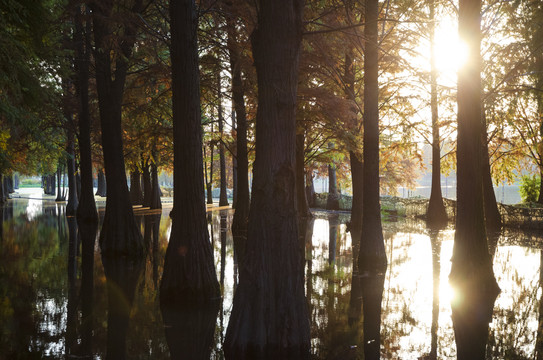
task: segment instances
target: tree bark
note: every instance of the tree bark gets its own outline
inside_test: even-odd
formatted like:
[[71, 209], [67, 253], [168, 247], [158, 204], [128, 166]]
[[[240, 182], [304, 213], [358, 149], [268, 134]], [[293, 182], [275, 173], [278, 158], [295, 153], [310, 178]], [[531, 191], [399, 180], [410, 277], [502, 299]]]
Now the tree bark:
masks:
[[297, 197], [298, 215], [302, 218], [309, 217], [311, 216], [305, 190], [305, 169], [304, 165], [305, 161], [305, 135], [303, 129], [299, 129], [296, 135], [296, 181]]
[[151, 205], [152, 191], [151, 176], [148, 161], [143, 162], [142, 160], [143, 167], [142, 165], [143, 171], [142, 170], [143, 190], [143, 206], [146, 207], [150, 207]]
[[67, 161], [68, 183], [69, 192], [68, 195], [68, 200], [66, 208], [66, 212], [67, 216], [75, 216], [78, 206], [78, 199], [76, 178], [75, 161], [74, 136], [73, 129], [69, 128], [68, 130], [67, 153], [68, 158]]
[[328, 165], [328, 171], [329, 185], [328, 190], [327, 203], [326, 208], [329, 210], [339, 210], [339, 195], [337, 186], [336, 165], [332, 163]]
[[209, 176], [209, 180], [206, 173], [206, 188], [207, 200], [207, 204], [212, 205], [213, 203], [212, 184], [213, 186], [213, 146], [211, 143], [210, 148], [210, 157]]
[[[358, 269], [358, 256], [360, 249], [360, 241], [362, 228], [363, 200], [363, 162], [359, 159], [363, 156], [359, 154], [359, 150], [357, 145], [356, 149], [352, 149], [349, 153], [351, 169], [352, 185], [352, 198], [351, 217], [349, 226], [353, 247], [353, 262], [355, 268]], [[345, 71], [344, 75], [345, 93], [348, 99], [354, 102], [355, 100], [354, 86], [353, 51], [351, 46], [346, 52], [345, 57]], [[356, 130], [357, 134], [360, 130], [360, 124], [357, 116], [356, 123], [357, 123]], [[352, 9], [352, 2], [347, 5], [348, 12], [350, 13]], [[356, 277], [353, 269], [353, 279]]]
[[209, 303], [219, 296], [219, 286], [216, 274], [205, 214], [200, 99], [197, 35], [198, 20], [194, 0], [170, 1], [170, 25], [171, 39], [170, 52], [172, 68], [172, 95], [174, 154], [174, 206], [171, 213], [172, 225], [169, 244], [166, 252], [163, 275], [160, 286], [160, 299], [162, 312], [177, 306], [188, 303]]
[[219, 206], [225, 206], [229, 205], [227, 195], [226, 163], [224, 143], [224, 124], [222, 102], [222, 92], [221, 85], [220, 68], [217, 71], [217, 81], [218, 103], [218, 119], [220, 139], [219, 146], [219, 152], [220, 174], [220, 191]]
[[[246, 238], [247, 222], [249, 211], [249, 189], [248, 176], [249, 172], [248, 165], [247, 142], [247, 122], [244, 95], [244, 91], [241, 74], [240, 50], [237, 41], [237, 35], [235, 25], [235, 19], [232, 10], [232, 4], [228, 4], [227, 26], [228, 40], [227, 44], [229, 52], [230, 62], [232, 77], [232, 95], [235, 111], [237, 128], [236, 129], [236, 167], [237, 169], [235, 203], [235, 211], [232, 223], [232, 230], [234, 238], [242, 241]], [[238, 248], [243, 247], [243, 244], [239, 244]]]
[[[92, 2], [91, 6], [93, 14], [93, 27], [96, 50], [94, 54], [96, 71], [96, 82], [100, 117], [106, 181], [109, 188], [103, 225], [100, 234], [100, 245], [103, 254], [140, 256], [143, 250], [143, 241], [135, 220], [130, 199], [126, 176], [121, 126], [122, 102], [126, 77], [136, 33], [137, 14], [142, 8], [141, 0], [136, 0], [131, 9], [123, 9], [113, 12], [114, 2], [111, 0], [98, 3]], [[121, 26], [124, 32], [122, 37], [115, 33], [113, 29]], [[112, 49], [112, 43], [117, 44]]]
[[377, 28], [378, 12], [378, 0], [366, 0], [365, 17], [365, 48], [364, 71], [365, 76], [364, 87], [364, 108], [363, 123], [364, 127], [363, 142], [363, 219], [359, 258], [359, 271], [361, 272], [372, 269], [385, 269], [387, 264], [381, 221], [379, 177], [379, 114], [378, 103], [379, 99], [378, 70], [378, 32]]
[[97, 180], [97, 188], [96, 195], [103, 197], [106, 197], [107, 193], [107, 182], [106, 178], [102, 169], [98, 169]]
[[134, 168], [130, 173], [130, 196], [132, 205], [143, 205], [143, 196], [141, 186], [141, 172], [135, 165]]
[[302, 359], [309, 358], [310, 337], [308, 316], [304, 293], [303, 268], [303, 252], [298, 236], [295, 175], [296, 119], [295, 115], [299, 58], [302, 29], [302, 17], [303, 1], [282, 0], [261, 2], [258, 11], [258, 23], [252, 35], [253, 52], [258, 80], [258, 105], [256, 127], [256, 154], [251, 208], [249, 213], [248, 236], [245, 261], [240, 266], [239, 284], [234, 297], [233, 306], [224, 346], [226, 359], [272, 359], [283, 358]]
[[429, 1], [429, 17], [430, 57], [430, 64], [431, 68], [430, 73], [430, 100], [432, 131], [432, 167], [431, 192], [426, 216], [428, 224], [434, 229], [443, 228], [447, 223], [447, 215], [443, 199], [441, 188], [441, 159], [440, 150], [441, 146], [440, 131], [438, 112], [438, 99], [437, 78], [438, 74], [436, 66], [435, 53], [435, 0]]
[[[76, 47], [75, 67], [77, 80], [76, 81], [76, 89], [78, 96], [78, 109], [79, 135], [78, 139], [80, 155], [81, 185], [81, 191], [77, 213], [78, 219], [89, 223], [97, 223], [98, 217], [93, 190], [92, 155], [90, 135], [91, 135], [88, 91], [89, 79], [90, 48], [90, 20], [83, 24], [83, 16], [81, 6], [76, 6], [74, 40]], [[88, 9], [82, 10], [88, 14]]]
[[160, 209], [162, 208], [161, 199], [161, 193], [158, 178], [158, 171], [156, 163], [152, 162], [154, 163], [151, 163], [151, 188], [152, 194], [151, 192], [150, 207], [152, 209]]
[[309, 207], [313, 207], [315, 204], [315, 191], [313, 179], [313, 175], [311, 171], [307, 171], [306, 173], [305, 180], [306, 181], [305, 188], [306, 196], [308, 200], [308, 203]]
[[57, 166], [57, 170], [56, 175], [57, 173], [57, 196], [56, 201], [65, 201], [65, 198], [62, 193], [61, 188], [62, 171], [62, 166], [60, 162], [59, 163]]
[[352, 188], [353, 194], [352, 199], [351, 216], [349, 226], [349, 230], [351, 234], [354, 258], [353, 259], [353, 264], [357, 264], [358, 260], [358, 256], [360, 249], [360, 239], [362, 234], [363, 206], [363, 163], [359, 159], [357, 154], [352, 151], [349, 152], [351, 166]]
[[458, 359], [485, 359], [485, 352], [488, 335], [488, 325], [492, 318], [493, 305], [499, 290], [494, 275], [486, 237], [482, 188], [482, 163], [481, 149], [482, 117], [480, 60], [480, 36], [481, 0], [459, 0], [459, 32], [462, 39], [468, 43], [469, 51], [468, 60], [459, 72], [458, 81], [458, 132], [457, 155], [457, 204], [456, 227], [451, 268], [449, 280], [463, 302], [453, 301], [451, 305]]
[[501, 217], [497, 203], [492, 180], [488, 146], [486, 117], [483, 109], [481, 120], [481, 145], [482, 167], [482, 178], [483, 194], [485, 223], [487, 234], [496, 233], [500, 232], [502, 224]]

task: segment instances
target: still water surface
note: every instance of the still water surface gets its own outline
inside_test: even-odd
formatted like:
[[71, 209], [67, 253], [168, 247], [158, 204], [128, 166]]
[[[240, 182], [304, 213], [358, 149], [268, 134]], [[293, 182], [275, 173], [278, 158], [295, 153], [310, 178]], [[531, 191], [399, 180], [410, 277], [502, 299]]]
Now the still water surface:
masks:
[[[107, 346], [108, 316], [108, 300], [105, 274], [97, 243], [95, 248], [93, 274], [89, 299], [89, 285], [82, 282], [82, 251], [74, 219], [66, 219], [64, 204], [36, 199], [13, 199], [3, 209], [0, 261], [0, 359], [69, 358], [82, 353], [83, 346], [89, 346], [95, 359], [105, 358]], [[439, 359], [455, 359], [455, 350], [450, 303], [455, 294], [448, 283], [454, 233], [452, 228], [431, 236], [423, 223], [411, 220], [388, 219], [383, 225], [389, 266], [386, 273], [383, 293], [381, 323], [381, 353], [383, 359], [425, 359], [434, 350]], [[311, 351], [314, 359], [363, 359], [361, 321], [349, 324], [352, 276], [352, 250], [350, 234], [345, 231], [349, 214], [318, 212], [309, 226], [306, 238], [306, 291], [311, 319]], [[515, 232], [500, 235], [494, 251], [494, 270], [502, 292], [495, 303], [493, 320], [491, 324], [488, 351], [495, 359], [533, 359], [536, 342], [540, 299], [542, 252], [537, 244], [541, 239]], [[136, 280], [133, 304], [125, 304], [131, 312], [125, 340], [127, 357], [131, 359], [169, 359], [170, 355], [158, 302], [158, 286], [169, 235], [171, 204], [166, 204], [161, 215], [140, 213], [137, 217], [149, 251], [141, 272]], [[222, 285], [223, 297], [215, 325], [211, 359], [223, 359], [222, 345], [231, 309], [237, 274], [230, 228], [233, 211], [210, 211], [208, 218], [217, 274]], [[160, 217], [159, 236], [155, 240], [152, 232], [144, 229]], [[92, 304], [92, 322], [86, 322], [82, 309], [84, 302]]]

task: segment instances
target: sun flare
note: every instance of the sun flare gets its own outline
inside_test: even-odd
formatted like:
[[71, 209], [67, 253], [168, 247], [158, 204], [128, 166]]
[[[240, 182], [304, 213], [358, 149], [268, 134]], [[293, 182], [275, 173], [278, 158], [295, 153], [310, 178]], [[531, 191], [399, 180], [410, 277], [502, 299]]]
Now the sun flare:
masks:
[[459, 38], [457, 24], [451, 19], [443, 21], [437, 26], [435, 36], [435, 57], [437, 70], [439, 74], [447, 79], [456, 80], [456, 75], [461, 66], [465, 63], [468, 57], [468, 45]]

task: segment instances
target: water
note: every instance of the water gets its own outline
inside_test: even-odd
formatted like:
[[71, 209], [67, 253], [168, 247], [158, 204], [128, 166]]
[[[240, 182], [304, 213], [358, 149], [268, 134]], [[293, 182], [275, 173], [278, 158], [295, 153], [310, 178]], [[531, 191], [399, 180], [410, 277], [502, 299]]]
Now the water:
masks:
[[[0, 257], [0, 359], [69, 358], [68, 354], [80, 355], [83, 343], [91, 343], [93, 359], [105, 358], [107, 346], [108, 316], [108, 300], [105, 273], [97, 245], [94, 255], [92, 339], [84, 331], [82, 305], [85, 296], [82, 278], [82, 251], [70, 229], [62, 204], [36, 199], [14, 199], [4, 208]], [[381, 354], [383, 359], [421, 359], [431, 352], [433, 308], [438, 309], [437, 354], [439, 359], [455, 359], [455, 349], [450, 303], [456, 294], [448, 283], [454, 233], [453, 229], [444, 230], [432, 241], [423, 223], [410, 220], [383, 223], [389, 265], [385, 276], [381, 320]], [[314, 359], [352, 359], [363, 358], [361, 321], [349, 325], [352, 265], [351, 239], [345, 224], [349, 214], [331, 214], [322, 212], [316, 214], [306, 246], [305, 283], [311, 323], [311, 352]], [[541, 294], [540, 278], [542, 251], [534, 245], [524, 245], [522, 233], [511, 232], [500, 237], [494, 256], [494, 270], [502, 292], [495, 303], [488, 348], [494, 358], [533, 359], [538, 326], [538, 311]], [[171, 204], [166, 204], [160, 220], [159, 237], [150, 249], [137, 282], [132, 306], [128, 305], [130, 316], [126, 337], [127, 357], [131, 359], [169, 359], [170, 355], [158, 302], [158, 286], [169, 235]], [[222, 343], [230, 315], [237, 273], [230, 230], [232, 211], [210, 212], [209, 224], [217, 273], [223, 285], [223, 298], [216, 321], [210, 358], [222, 359]], [[148, 216], [141, 212], [138, 216], [143, 234]], [[438, 296], [433, 296], [434, 286]]]

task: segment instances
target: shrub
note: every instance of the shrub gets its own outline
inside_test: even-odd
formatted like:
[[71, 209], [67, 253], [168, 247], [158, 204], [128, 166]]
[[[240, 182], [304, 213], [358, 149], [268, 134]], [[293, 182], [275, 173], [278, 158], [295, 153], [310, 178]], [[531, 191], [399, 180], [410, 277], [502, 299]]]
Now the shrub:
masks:
[[526, 176], [521, 177], [521, 185], [519, 191], [523, 202], [536, 202], [538, 198], [539, 194], [540, 183], [541, 179], [535, 176]]

